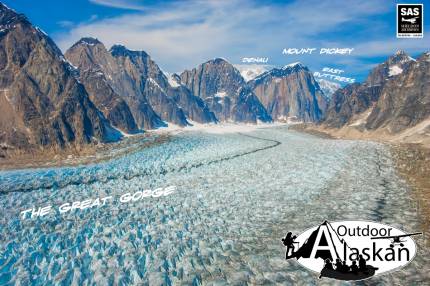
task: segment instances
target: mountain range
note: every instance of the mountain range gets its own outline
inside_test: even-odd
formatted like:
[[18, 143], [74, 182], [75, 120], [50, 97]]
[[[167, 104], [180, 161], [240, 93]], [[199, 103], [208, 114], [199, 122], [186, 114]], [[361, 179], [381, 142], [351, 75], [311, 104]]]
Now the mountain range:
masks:
[[85, 88], [75, 76], [76, 69], [69, 64], [53, 41], [39, 29], [31, 24], [26, 17], [0, 4], [0, 142], [3, 152], [11, 149], [18, 154], [24, 150], [45, 148], [52, 149], [60, 149], [68, 147], [80, 148], [91, 142], [119, 140], [121, 134], [111, 126], [109, 122], [91, 100]]
[[321, 123], [321, 127], [335, 130], [339, 135], [358, 131], [360, 135], [372, 137], [374, 135], [381, 137], [385, 136], [406, 141], [421, 143], [429, 141], [430, 127], [430, 53], [424, 53], [415, 60], [402, 51], [398, 52], [373, 69], [363, 83], [354, 83], [337, 90], [332, 97], [324, 119]]
[[[1, 129], [0, 142], [3, 154], [74, 148], [79, 150], [87, 145], [119, 140], [125, 134], [132, 134], [173, 124], [179, 126], [188, 126], [194, 123], [241, 122], [252, 123], [272, 121], [272, 115], [293, 116], [305, 120], [319, 120], [325, 106], [314, 106], [320, 102], [320, 94], [314, 94], [313, 90], [320, 90], [305, 66], [294, 72], [303, 74], [309, 83], [300, 94], [286, 95], [297, 100], [284, 100], [276, 112], [272, 112], [273, 102], [265, 99], [257, 82], [248, 83], [234, 66], [225, 60], [218, 58], [204, 63], [180, 74], [165, 74], [145, 51], [133, 51], [121, 45], [115, 45], [108, 49], [97, 39], [88, 37], [80, 39], [63, 54], [51, 39], [24, 16], [0, 3], [0, 125]], [[287, 74], [273, 74], [270, 78], [282, 80]], [[271, 97], [282, 98], [282, 94], [275, 91]], [[285, 80], [293, 85], [294, 78]]]
[[280, 68], [265, 66], [250, 67], [234, 66], [225, 59], [216, 58], [178, 74], [166, 74], [146, 52], [131, 50], [122, 45], [114, 45], [108, 49], [99, 40], [89, 37], [81, 38], [63, 54], [51, 39], [24, 16], [0, 3], [0, 156], [50, 150], [81, 149], [88, 145], [120, 140], [124, 135], [138, 133], [172, 124], [183, 127], [198, 123], [215, 124], [222, 122], [236, 122], [251, 123], [281, 121], [297, 121], [318, 123], [323, 127], [341, 129], [348, 125], [362, 131], [383, 129], [396, 133], [420, 124], [428, 118], [430, 110], [429, 101], [428, 52], [416, 60], [400, 51], [372, 70], [365, 82], [351, 84], [342, 88], [336, 84], [315, 79], [307, 67], [299, 63], [290, 64]]

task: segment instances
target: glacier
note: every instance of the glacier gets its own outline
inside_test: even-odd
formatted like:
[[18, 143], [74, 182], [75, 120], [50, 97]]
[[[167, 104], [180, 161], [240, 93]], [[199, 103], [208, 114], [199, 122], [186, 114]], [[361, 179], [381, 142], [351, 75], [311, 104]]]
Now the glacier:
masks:
[[[171, 140], [103, 163], [73, 167], [19, 170], [0, 172], [1, 209], [0, 226], [0, 285], [272, 285], [347, 285], [328, 279], [317, 280], [317, 274], [303, 268], [295, 261], [284, 260], [284, 248], [280, 240], [287, 231], [298, 233], [325, 220], [371, 220], [385, 223], [409, 232], [420, 230], [420, 224], [416, 203], [406, 182], [397, 175], [388, 147], [380, 143], [349, 140], [329, 140], [289, 130], [287, 126], [278, 126], [270, 128], [261, 128], [248, 133], [213, 134], [200, 131], [182, 132], [173, 136]], [[141, 200], [131, 204], [121, 204], [117, 202], [98, 208], [50, 215], [33, 219], [21, 219], [20, 212], [35, 206], [54, 205], [90, 198], [111, 196], [116, 197], [124, 193], [175, 185], [178, 191], [168, 196]], [[423, 238], [417, 237], [418, 254], [410, 264], [401, 270], [372, 278], [371, 282], [389, 285], [405, 285], [418, 281], [430, 281], [430, 254]]]

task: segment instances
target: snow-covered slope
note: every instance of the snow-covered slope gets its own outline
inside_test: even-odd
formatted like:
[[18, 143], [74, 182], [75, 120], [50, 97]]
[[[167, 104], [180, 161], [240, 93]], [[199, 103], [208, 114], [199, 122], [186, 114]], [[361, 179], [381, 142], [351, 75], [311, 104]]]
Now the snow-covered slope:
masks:
[[324, 93], [325, 96], [329, 99], [337, 89], [341, 88], [341, 85], [338, 83], [324, 79], [320, 78], [316, 78], [316, 80]]
[[238, 69], [240, 73], [245, 80], [247, 82], [253, 79], [272, 68], [270, 65], [266, 65], [248, 64], [238, 64], [233, 66], [237, 69]]

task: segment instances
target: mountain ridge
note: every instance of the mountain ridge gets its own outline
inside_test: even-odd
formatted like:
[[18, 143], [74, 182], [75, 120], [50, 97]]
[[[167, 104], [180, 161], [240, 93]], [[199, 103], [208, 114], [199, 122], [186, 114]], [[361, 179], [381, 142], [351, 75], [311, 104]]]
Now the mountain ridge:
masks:
[[429, 116], [428, 51], [415, 60], [403, 51], [397, 52], [372, 69], [364, 82], [352, 84], [336, 90], [331, 97], [326, 95], [334, 90], [334, 85], [325, 92], [308, 68], [299, 62], [266, 70], [260, 69], [245, 74], [247, 78], [233, 65], [224, 58], [214, 58], [179, 74], [165, 74], [147, 52], [131, 50], [120, 44], [114, 45], [108, 50], [101, 41], [92, 37], [83, 37], [71, 46], [64, 55], [49, 36], [31, 23], [25, 15], [20, 14], [0, 3], [0, 125], [1, 129], [0, 144], [9, 151], [24, 152], [31, 150], [83, 148], [87, 145], [120, 140], [124, 133], [132, 134], [165, 126], [171, 123], [183, 127], [198, 123], [238, 122], [251, 123], [294, 120], [298, 121], [319, 123], [326, 128], [339, 129], [350, 127], [360, 131], [384, 130], [389, 133], [397, 134], [424, 124]]
[[[425, 52], [415, 60], [402, 51], [399, 51], [371, 70], [365, 82], [347, 85], [334, 93], [325, 117], [319, 126], [309, 127], [335, 136], [354, 139], [363, 138], [400, 142], [418, 143], [430, 147], [430, 52]], [[393, 66], [397, 66], [394, 73]]]
[[50, 38], [38, 28], [32, 25], [24, 15], [17, 13], [0, 3], [0, 71], [1, 107], [0, 124], [1, 130], [0, 141], [4, 146], [8, 146], [5, 151], [15, 153], [48, 149], [76, 148], [80, 149], [83, 145], [100, 142], [107, 142], [119, 139], [122, 135], [113, 129], [105, 118], [91, 101], [84, 87], [74, 78], [74, 70], [66, 60], [60, 50]]

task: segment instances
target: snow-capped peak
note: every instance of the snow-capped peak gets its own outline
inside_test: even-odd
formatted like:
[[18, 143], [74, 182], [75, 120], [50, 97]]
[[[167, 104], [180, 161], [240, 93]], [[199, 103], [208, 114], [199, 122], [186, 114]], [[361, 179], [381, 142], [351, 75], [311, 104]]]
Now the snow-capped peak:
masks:
[[388, 76], [390, 77], [395, 76], [401, 74], [406, 66], [411, 62], [416, 60], [406, 54], [406, 52], [402, 50], [398, 50], [394, 55], [390, 57], [386, 63], [388, 68]]
[[390, 57], [389, 62], [391, 64], [396, 64], [398, 63], [403, 64], [412, 61], [416, 61], [415, 59], [409, 56], [406, 52], [402, 50], [398, 50], [394, 55]]
[[341, 88], [341, 84], [334, 82], [321, 78], [316, 78], [316, 80], [318, 83], [325, 96], [329, 99], [337, 89]]
[[293, 62], [295, 63], [291, 63], [286, 65], [281, 69], [286, 69], [298, 66], [298, 67], [302, 67], [304, 66], [300, 63], [302, 62]]
[[269, 65], [249, 64], [250, 65], [244, 64], [238, 64], [233, 66], [239, 71], [241, 75], [245, 80], [247, 82], [253, 79], [267, 71], [271, 68]]
[[163, 70], [164, 75], [167, 77], [169, 85], [174, 88], [182, 86], [181, 85], [179, 81], [178, 83], [178, 79], [176, 78], [175, 78], [174, 74], [169, 74], [171, 73], [165, 72]]

